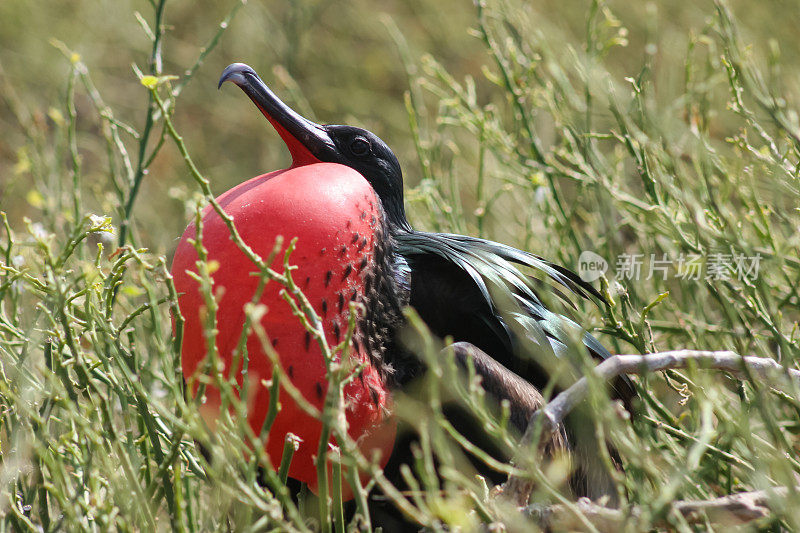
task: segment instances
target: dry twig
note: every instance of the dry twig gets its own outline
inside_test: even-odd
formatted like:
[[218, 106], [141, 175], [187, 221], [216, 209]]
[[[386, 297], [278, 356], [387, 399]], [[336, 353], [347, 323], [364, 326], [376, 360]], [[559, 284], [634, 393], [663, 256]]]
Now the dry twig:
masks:
[[[733, 494], [709, 500], [695, 501], [678, 501], [671, 504], [672, 512], [678, 512], [688, 524], [705, 524], [709, 520], [716, 524], [745, 524], [769, 515], [769, 501], [786, 495], [789, 491], [785, 486], [773, 489]], [[540, 527], [558, 531], [570, 530], [575, 531], [585, 530], [585, 520], [589, 521], [598, 531], [617, 531], [632, 519], [642, 515], [639, 507], [628, 510], [613, 509], [596, 504], [583, 497], [576, 504], [577, 509], [583, 516], [576, 516], [575, 510], [562, 505], [542, 506], [531, 506], [525, 509], [525, 513], [535, 520]], [[670, 527], [666, 518], [652, 525], [658, 527]]]
[[[686, 368], [692, 366], [726, 371], [741, 377], [751, 376], [765, 379], [774, 384], [792, 382], [796, 385], [800, 385], [800, 371], [784, 367], [774, 359], [744, 356], [727, 351], [677, 350], [643, 355], [616, 355], [601, 363], [593, 369], [594, 379], [607, 381], [623, 374], [641, 374], [670, 369]], [[589, 389], [589, 378], [583, 377], [540, 410], [534, 413], [521, 440], [519, 449], [524, 452], [531, 449], [534, 442], [544, 443], [576, 406], [587, 397]], [[526, 505], [533, 486], [532, 480], [511, 476], [502, 488], [503, 495], [521, 506]], [[514, 463], [520, 464], [526, 461], [526, 457], [518, 456]], [[539, 457], [543, 452], [540, 445]]]

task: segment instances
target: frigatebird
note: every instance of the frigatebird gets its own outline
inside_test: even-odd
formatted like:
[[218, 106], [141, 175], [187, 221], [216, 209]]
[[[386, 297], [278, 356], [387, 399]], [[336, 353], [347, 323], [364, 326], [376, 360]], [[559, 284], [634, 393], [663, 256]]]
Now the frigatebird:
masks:
[[[391, 284], [375, 291], [375, 298], [366, 302], [367, 314], [377, 314], [406, 304], [411, 305], [436, 336], [455, 340], [457, 356], [473, 360], [475, 370], [482, 373], [487, 391], [499, 400], [509, 400], [518, 413], [512, 420], [523, 431], [532, 407], [541, 397], [538, 392], [551, 380], [555, 364], [571, 359], [568, 353], [575, 345], [574, 339], [580, 339], [588, 352], [597, 359], [605, 359], [611, 356], [599, 341], [570, 319], [547, 308], [539, 294], [549, 286], [558, 297], [568, 300], [566, 293], [600, 302], [603, 298], [594, 288], [568, 269], [550, 262], [539, 256], [503, 244], [469, 236], [418, 231], [412, 228], [405, 215], [401, 165], [392, 150], [376, 135], [364, 129], [346, 125], [321, 125], [305, 118], [283, 103], [249, 66], [236, 62], [223, 71], [218, 84], [230, 81], [240, 87], [273, 125], [289, 149], [295, 167], [317, 163], [336, 163], [352, 168], [367, 180], [380, 200], [385, 217], [383, 278]], [[367, 341], [382, 348], [373, 350], [373, 362], [389, 389], [402, 388], [424, 371], [424, 366], [417, 357], [404, 347], [400, 337], [401, 325], [396, 320], [390, 324], [394, 330]], [[623, 381], [617, 395], [627, 402], [633, 395], [630, 383]], [[530, 391], [538, 399], [526, 402], [519, 397], [531, 397]], [[591, 489], [583, 488], [578, 492], [591, 493]]]

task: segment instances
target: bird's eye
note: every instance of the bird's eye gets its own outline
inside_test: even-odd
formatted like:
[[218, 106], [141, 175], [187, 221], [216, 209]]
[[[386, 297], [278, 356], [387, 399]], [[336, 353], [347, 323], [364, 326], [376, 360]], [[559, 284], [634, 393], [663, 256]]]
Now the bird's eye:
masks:
[[357, 137], [351, 142], [350, 149], [353, 154], [357, 156], [363, 156], [368, 154], [371, 148], [369, 142], [365, 139], [361, 137]]

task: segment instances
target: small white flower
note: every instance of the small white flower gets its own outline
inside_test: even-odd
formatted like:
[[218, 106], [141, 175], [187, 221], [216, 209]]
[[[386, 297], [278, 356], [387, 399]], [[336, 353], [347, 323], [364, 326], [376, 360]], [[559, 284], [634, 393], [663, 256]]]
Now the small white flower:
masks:
[[88, 244], [95, 250], [98, 244], [102, 244], [105, 249], [110, 250], [116, 241], [116, 229], [111, 222], [111, 217], [91, 214], [89, 218], [91, 225], [89, 229], [90, 233], [87, 238]]
[[39, 222], [36, 222], [30, 225], [32, 235], [38, 239], [44, 239], [48, 237], [48, 233], [45, 228], [43, 224]]
[[538, 206], [542, 206], [549, 200], [550, 192], [548, 188], [544, 186], [540, 186], [535, 189], [534, 194], [534, 203]]
[[93, 214], [89, 216], [89, 218], [92, 225], [92, 229], [99, 229], [106, 225], [109, 221], [108, 217]]

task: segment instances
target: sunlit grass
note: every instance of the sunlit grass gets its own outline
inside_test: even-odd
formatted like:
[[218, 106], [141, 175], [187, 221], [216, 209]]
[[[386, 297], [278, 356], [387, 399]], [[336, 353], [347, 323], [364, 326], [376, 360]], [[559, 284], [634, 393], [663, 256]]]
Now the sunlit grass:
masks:
[[[610, 303], [601, 310], [583, 301], [570, 313], [617, 353], [643, 353], [680, 348], [721, 350], [772, 358], [794, 368], [797, 359], [800, 126], [794, 82], [798, 66], [765, 38], [753, 49], [724, 3], [706, 7], [702, 21], [679, 32], [652, 6], [629, 14], [609, 3], [585, 2], [560, 25], [558, 15], [525, 3], [497, 1], [472, 11], [471, 77], [448, 51], [416, 57], [408, 14], [368, 21], [391, 38], [403, 63], [388, 69], [408, 95], [394, 87], [372, 108], [394, 108], [379, 131], [403, 158], [411, 217], [418, 228], [485, 236], [527, 249], [578, 271], [580, 254], [590, 250], [609, 265], [598, 283]], [[226, 391], [230, 410], [211, 431], [199, 413], [199, 399], [186, 398], [179, 362], [180, 323], [166, 255], [187, 222], [217, 193], [254, 170], [239, 162], [234, 144], [245, 134], [225, 120], [230, 101], [195, 88], [200, 81], [211, 88], [216, 77], [202, 62], [227, 63], [254, 52], [237, 39], [235, 57], [218, 57], [240, 4], [233, 3], [192, 29], [181, 26], [182, 7], [160, 2], [115, 23], [122, 34], [139, 36], [124, 54], [137, 57], [133, 73], [118, 76], [116, 91], [98, 89], [99, 59], [55, 41], [63, 70], [60, 96], [32, 107], [23, 86], [4, 77], [2, 120], [9, 128], [0, 193], [0, 401], [0, 507], [5, 530], [140, 529], [343, 529], [337, 497], [329, 504], [306, 494], [294, 502], [283, 485], [286, 469], [273, 469], [259, 446], [265, 436], [250, 433], [231, 376], [215, 376], [208, 382]], [[678, 530], [691, 528], [670, 504], [771, 487], [794, 487], [798, 471], [798, 391], [778, 393], [759, 380], [740, 381], [721, 373], [695, 369], [641, 377], [642, 411], [629, 422], [599, 393], [586, 404], [591, 439], [614, 442], [626, 471], [611, 473], [622, 509], [638, 508], [628, 527], [639, 531], [665, 521]], [[463, 466], [467, 447], [442, 418], [439, 396], [460, 397], [477, 411], [500, 442], [513, 446], [514, 438], [483, 400], [480, 389], [446, 379], [453, 367], [438, 361], [440, 345], [418, 323], [420, 353], [431, 363], [428, 404], [409, 397], [396, 410], [425, 431], [416, 469], [408, 472], [413, 494], [398, 494], [333, 422], [326, 427], [340, 439], [342, 463], [367, 470], [397, 504], [432, 529], [503, 521], [511, 529], [530, 525]], [[305, 113], [313, 106], [302, 95], [314, 91], [292, 77], [303, 69], [291, 52], [322, 7], [311, 1], [286, 14], [287, 26], [277, 81]], [[563, 460], [530, 466], [536, 504], [570, 503]], [[794, 489], [773, 500], [773, 515], [756, 526], [798, 528]], [[277, 139], [265, 133], [270, 155], [246, 159], [278, 165]], [[332, 96], [320, 120], [345, 123]], [[263, 267], [262, 276], [292, 289], [291, 280]], [[259, 118], [239, 124], [243, 131], [267, 131]], [[215, 294], [201, 267], [200, 283], [211, 305]], [[265, 6], [245, 6], [241, 14], [270, 15]], [[232, 149], [229, 161], [212, 161], [221, 154], [215, 143]], [[332, 401], [321, 417], [331, 422], [340, 405]], [[348, 72], [377, 72], [377, 66], [356, 64]], [[195, 45], [170, 39], [197, 32]], [[626, 269], [634, 257], [641, 261], [639, 275]], [[219, 133], [214, 138], [193, 134], [197, 128]], [[332, 391], [346, 376], [331, 374]], [[341, 114], [356, 112], [349, 100]]]

